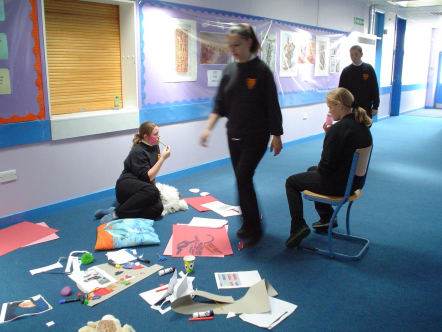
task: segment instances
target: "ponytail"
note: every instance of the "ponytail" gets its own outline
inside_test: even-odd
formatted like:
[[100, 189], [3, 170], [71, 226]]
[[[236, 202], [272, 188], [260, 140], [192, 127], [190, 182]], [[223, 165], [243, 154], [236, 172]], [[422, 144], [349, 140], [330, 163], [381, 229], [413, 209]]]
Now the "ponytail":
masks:
[[354, 113], [356, 121], [359, 123], [361, 123], [367, 126], [371, 126], [372, 122], [372, 120], [367, 114], [365, 110], [361, 107], [357, 107], [353, 108], [352, 106], [352, 112]]
[[132, 148], [138, 144], [140, 142], [141, 138], [140, 134], [138, 133], [137, 132], [134, 136], [133, 140], [133, 144], [131, 148]]

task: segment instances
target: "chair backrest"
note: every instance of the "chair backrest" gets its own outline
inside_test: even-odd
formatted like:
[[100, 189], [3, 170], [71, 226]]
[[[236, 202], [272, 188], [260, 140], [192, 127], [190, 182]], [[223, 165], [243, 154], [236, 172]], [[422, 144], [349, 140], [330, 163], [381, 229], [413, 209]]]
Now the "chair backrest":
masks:
[[373, 145], [365, 148], [358, 149], [355, 151], [350, 171], [346, 189], [344, 196], [350, 196], [351, 194], [354, 179], [355, 175], [361, 177], [365, 176], [367, 172], [368, 167], [371, 156]]
[[355, 172], [355, 175], [360, 177], [365, 176], [367, 171], [371, 154], [372, 149], [372, 145], [366, 148], [358, 149], [356, 151], [359, 155], [359, 156]]

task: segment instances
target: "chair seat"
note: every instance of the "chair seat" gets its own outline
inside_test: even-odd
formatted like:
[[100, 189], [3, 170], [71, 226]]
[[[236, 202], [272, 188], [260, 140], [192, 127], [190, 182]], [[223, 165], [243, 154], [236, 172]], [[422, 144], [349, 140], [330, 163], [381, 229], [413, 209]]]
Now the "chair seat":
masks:
[[[344, 197], [345, 196], [331, 196], [318, 194], [307, 190], [304, 190], [303, 193], [304, 195], [316, 198], [319, 198], [333, 201], [337, 202], [341, 201]], [[349, 202], [353, 201], [361, 197], [362, 193], [363, 192], [359, 189], [352, 193], [353, 194], [349, 197], [348, 202]]]

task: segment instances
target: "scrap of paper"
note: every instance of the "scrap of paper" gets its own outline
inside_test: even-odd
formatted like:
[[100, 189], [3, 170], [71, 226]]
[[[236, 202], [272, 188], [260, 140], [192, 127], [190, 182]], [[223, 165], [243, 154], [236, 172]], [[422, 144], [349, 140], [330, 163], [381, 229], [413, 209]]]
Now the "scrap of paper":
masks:
[[215, 228], [219, 228], [227, 224], [228, 221], [224, 219], [218, 219], [204, 218], [194, 217], [188, 225], [188, 226], [199, 227]]
[[277, 325], [290, 315], [297, 309], [297, 305], [292, 304], [288, 302], [273, 298], [269, 296], [268, 298], [270, 303], [271, 311], [267, 313], [255, 314], [241, 314], [239, 317], [244, 321], [257, 326], [264, 328], [271, 329]]
[[201, 205], [202, 207], [207, 208], [219, 214], [224, 217], [234, 216], [241, 215], [241, 210], [239, 206], [233, 206], [225, 204], [219, 201], [216, 201], [207, 203]]
[[106, 253], [106, 257], [107, 256], [109, 260], [111, 260], [120, 265], [137, 259], [135, 256], [130, 253], [125, 249], [122, 249], [115, 252], [110, 252]]
[[200, 191], [198, 188], [193, 188], [188, 190], [190, 191], [188, 192], [197, 193]]
[[243, 288], [250, 287], [260, 281], [262, 281], [258, 271], [254, 270], [254, 271], [229, 272], [219, 273], [215, 273], [215, 278], [217, 285], [218, 289]]
[[229, 312], [226, 317], [226, 319], [232, 318], [237, 316], [236, 315], [234, 312]]
[[206, 196], [211, 194], [208, 192], [202, 192], [201, 191], [200, 196]]
[[58, 261], [57, 263], [43, 267], [31, 270], [30, 271], [31, 275], [32, 275], [44, 272], [63, 267], [63, 265]]

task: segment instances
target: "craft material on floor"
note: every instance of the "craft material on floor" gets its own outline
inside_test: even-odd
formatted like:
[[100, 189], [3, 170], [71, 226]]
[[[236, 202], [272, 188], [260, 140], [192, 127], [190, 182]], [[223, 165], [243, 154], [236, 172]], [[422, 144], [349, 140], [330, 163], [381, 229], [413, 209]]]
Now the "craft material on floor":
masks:
[[209, 195], [207, 196], [201, 196], [188, 198], [184, 198], [184, 199], [187, 203], [188, 204], [200, 212], [212, 211], [208, 208], [202, 206], [202, 204], [218, 201], [217, 199]]
[[[54, 240], [59, 239], [58, 235], [57, 235], [54, 233], [53, 233], [36, 241], [23, 246], [24, 247], [33, 245], [37, 244]], [[44, 222], [39, 222], [41, 223], [36, 223], [36, 225], [39, 225], [45, 227], [50, 227]]]
[[207, 256], [232, 255], [233, 251], [227, 233], [225, 226], [218, 228], [190, 227], [187, 225], [173, 225], [172, 254], [173, 257], [183, 257], [188, 255], [199, 256]]
[[[146, 278], [155, 273], [163, 268], [163, 266], [156, 264], [148, 267], [140, 264], [140, 268], [128, 269], [121, 268], [117, 268], [106, 263], [96, 266], [99, 268], [106, 271], [109, 275], [114, 276], [120, 271], [123, 271], [123, 274], [119, 274], [119, 278], [117, 282], [105, 288], [101, 288], [97, 291], [93, 291], [92, 294], [97, 295], [101, 295], [101, 298], [89, 301], [88, 306], [94, 306], [106, 300], [131, 286]], [[77, 285], [81, 291], [86, 293], [87, 291], [83, 288], [77, 283]]]
[[261, 279], [259, 272], [256, 270], [252, 271], [227, 272], [220, 273], [215, 272], [215, 278], [217, 285], [218, 289], [242, 288], [246, 288], [250, 287], [260, 281]]
[[36, 295], [26, 300], [22, 300], [18, 301], [3, 303], [0, 314], [0, 323], [5, 323], [25, 316], [34, 315], [40, 314], [52, 309], [48, 302], [40, 295]]
[[29, 244], [41, 239], [58, 231], [58, 230], [52, 228], [46, 227], [29, 222], [25, 221], [20, 223], [0, 230], [0, 256], [15, 250]]
[[189, 295], [184, 296], [177, 299], [171, 304], [172, 310], [178, 313], [186, 315], [190, 315], [194, 312], [213, 310], [214, 314], [229, 314], [229, 312], [233, 312], [237, 314], [248, 313], [264, 313], [272, 311], [270, 305], [268, 298], [270, 296], [277, 296], [278, 294], [270, 283], [266, 279], [262, 279], [261, 281], [250, 287], [246, 294], [240, 299], [235, 301], [231, 296], [221, 296], [202, 291], [198, 291], [192, 292], [192, 295], [202, 297], [215, 302], [211, 303], [194, 301], [193, 297]]
[[242, 314], [238, 317], [244, 321], [257, 326], [264, 328], [271, 329], [277, 325], [290, 315], [297, 309], [297, 305], [268, 296], [269, 302], [270, 303], [271, 311], [267, 313], [255, 314]]

